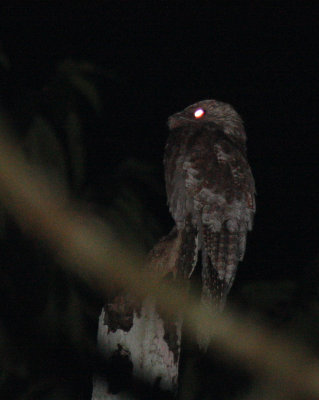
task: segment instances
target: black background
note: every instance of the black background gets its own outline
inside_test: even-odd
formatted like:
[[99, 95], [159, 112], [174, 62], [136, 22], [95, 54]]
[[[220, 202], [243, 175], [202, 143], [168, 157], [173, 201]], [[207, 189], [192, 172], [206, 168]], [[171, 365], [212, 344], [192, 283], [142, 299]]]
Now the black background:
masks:
[[315, 38], [318, 31], [318, 7], [291, 3], [287, 8], [280, 3], [266, 2], [259, 6], [249, 4], [225, 6], [218, 2], [214, 5], [209, 2], [123, 2], [87, 3], [77, 7], [51, 5], [39, 6], [24, 5], [3, 8], [1, 18], [2, 42], [21, 82], [27, 88], [40, 87], [52, 72], [56, 62], [67, 57], [92, 61], [113, 71], [117, 78], [104, 92], [107, 103], [105, 110], [105, 131], [91, 138], [93, 174], [103, 175], [109, 164], [131, 156], [161, 163], [167, 133], [166, 122], [168, 116], [194, 102], [206, 98], [216, 98], [231, 103], [243, 117], [249, 139], [248, 144], [249, 157], [256, 180], [258, 196], [255, 228], [249, 242], [247, 263], [254, 264], [248, 274], [269, 276], [302, 272], [303, 266], [314, 257], [318, 241], [317, 138], [318, 112], [318, 52]]
[[[105, 80], [102, 93], [104, 101], [103, 118], [86, 137], [89, 156], [89, 179], [97, 185], [108, 184], [107, 178], [114, 167], [123, 160], [133, 157], [154, 164], [161, 170], [164, 145], [168, 134], [166, 123], [168, 116], [194, 102], [208, 98], [215, 98], [231, 103], [243, 117], [248, 137], [248, 155], [257, 185], [257, 211], [254, 230], [249, 237], [247, 254], [239, 270], [235, 286], [247, 280], [299, 279], [310, 272], [318, 252], [319, 209], [317, 135], [319, 116], [318, 75], [319, 65], [317, 36], [318, 30], [319, 7], [308, 2], [260, 2], [259, 6], [251, 2], [164, 2], [81, 2], [77, 7], [50, 2], [43, 4], [27, 2], [16, 5], [1, 6], [0, 27], [2, 46], [11, 62], [16, 92], [11, 94], [13, 100], [19, 97], [18, 89], [32, 93], [42, 87], [53, 72], [57, 62], [67, 58], [91, 61], [112, 75], [112, 79]], [[168, 232], [173, 221], [169, 219], [164, 194], [155, 213], [163, 220]]]

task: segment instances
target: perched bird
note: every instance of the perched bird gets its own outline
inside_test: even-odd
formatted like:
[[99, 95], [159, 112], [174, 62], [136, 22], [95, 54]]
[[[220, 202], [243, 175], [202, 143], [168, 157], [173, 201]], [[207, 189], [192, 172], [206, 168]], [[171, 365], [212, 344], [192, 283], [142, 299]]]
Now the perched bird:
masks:
[[255, 211], [255, 188], [254, 179], [246, 155], [246, 135], [241, 117], [231, 105], [217, 100], [205, 100], [196, 103], [171, 116], [168, 121], [170, 133], [165, 149], [164, 161], [166, 186], [169, 208], [175, 222], [177, 231], [182, 239], [178, 270], [185, 277], [190, 277], [196, 265], [199, 251], [201, 252], [202, 274], [202, 303], [209, 305], [213, 305], [221, 311], [224, 307], [227, 295], [233, 283], [238, 263], [242, 260], [245, 252], [247, 231], [251, 230]]

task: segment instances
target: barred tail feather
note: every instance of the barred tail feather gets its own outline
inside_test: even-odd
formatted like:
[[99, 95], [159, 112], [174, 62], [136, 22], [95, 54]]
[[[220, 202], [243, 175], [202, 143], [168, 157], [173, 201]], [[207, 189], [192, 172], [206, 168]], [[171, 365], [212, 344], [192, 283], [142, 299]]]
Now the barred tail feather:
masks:
[[224, 225], [220, 232], [212, 232], [207, 226], [203, 230], [203, 237], [204, 241], [202, 251], [202, 265], [203, 297], [206, 298], [210, 297], [211, 304], [217, 306], [221, 310], [223, 309], [226, 301], [226, 297], [233, 283], [237, 267], [242, 251], [243, 242], [241, 232], [230, 232]]

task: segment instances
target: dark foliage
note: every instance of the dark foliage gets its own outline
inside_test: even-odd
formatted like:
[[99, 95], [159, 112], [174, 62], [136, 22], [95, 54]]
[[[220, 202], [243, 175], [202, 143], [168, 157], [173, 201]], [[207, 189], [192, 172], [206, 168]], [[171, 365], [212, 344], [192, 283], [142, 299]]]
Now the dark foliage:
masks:
[[[213, 97], [238, 105], [246, 123], [250, 160], [257, 184], [257, 212], [254, 232], [248, 240], [248, 251], [229, 296], [229, 303], [243, 312], [309, 344], [315, 354], [319, 354], [318, 233], [317, 147], [314, 143], [318, 125], [317, 79], [318, 63], [316, 36], [318, 7], [273, 5], [220, 7], [216, 4], [163, 5], [155, 13], [152, 7], [108, 2], [100, 5], [72, 7], [10, 5], [1, 9], [1, 37], [4, 49], [0, 48], [0, 118], [32, 163], [39, 165], [59, 185], [102, 219], [114, 225], [125, 238], [136, 237], [148, 250], [159, 237], [170, 230], [172, 223], [167, 210], [163, 180], [162, 155], [166, 137], [165, 122], [168, 115], [196, 100]], [[110, 366], [96, 352], [97, 319], [104, 300], [78, 278], [62, 269], [42, 243], [36, 242], [16, 226], [10, 215], [0, 208], [0, 399], [90, 399], [92, 372], [107, 371]], [[194, 399], [228, 399], [240, 397], [254, 384], [241, 366], [217, 353], [214, 360], [198, 354], [197, 349], [186, 343], [182, 359], [181, 400], [185, 392]], [[150, 389], [136, 381], [137, 396], [148, 395]]]

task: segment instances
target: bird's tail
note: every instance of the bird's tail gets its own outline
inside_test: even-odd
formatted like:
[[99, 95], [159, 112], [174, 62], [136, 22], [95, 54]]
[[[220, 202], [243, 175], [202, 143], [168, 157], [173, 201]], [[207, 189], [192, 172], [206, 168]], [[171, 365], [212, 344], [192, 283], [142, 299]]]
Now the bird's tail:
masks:
[[225, 226], [223, 226], [219, 232], [214, 232], [207, 228], [203, 228], [203, 239], [204, 245], [202, 248], [203, 261], [202, 270], [203, 292], [204, 295], [209, 295], [211, 302], [216, 303], [217, 308], [223, 308], [226, 300], [226, 297], [233, 283], [237, 267], [240, 257], [240, 232], [229, 232]]
[[[207, 312], [213, 317], [216, 312], [222, 312], [225, 306], [227, 295], [233, 283], [238, 263], [241, 257], [241, 233], [230, 233], [224, 225], [219, 232], [214, 232], [205, 226], [203, 229], [202, 258], [202, 291], [201, 300], [203, 307], [207, 308]], [[200, 347], [205, 349], [209, 342], [209, 336], [199, 339]]]

